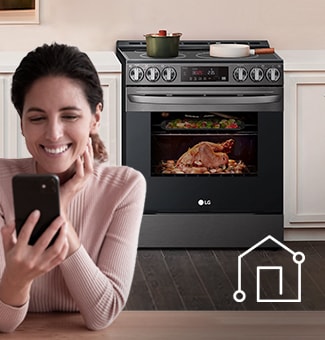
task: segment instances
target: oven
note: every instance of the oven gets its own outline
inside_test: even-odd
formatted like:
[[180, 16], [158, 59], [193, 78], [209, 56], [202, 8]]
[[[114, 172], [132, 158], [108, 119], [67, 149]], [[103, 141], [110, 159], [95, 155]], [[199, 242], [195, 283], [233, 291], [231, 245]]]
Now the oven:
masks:
[[[226, 247], [249, 247], [269, 234], [283, 240], [283, 64], [281, 58], [275, 54], [242, 58], [209, 58], [209, 41], [186, 41], [181, 43], [179, 57], [164, 59], [150, 58], [146, 56], [144, 41], [117, 41], [117, 54], [122, 64], [122, 163], [140, 170], [147, 180], [147, 194], [138, 247]], [[253, 47], [268, 47], [268, 42], [247, 42]]]

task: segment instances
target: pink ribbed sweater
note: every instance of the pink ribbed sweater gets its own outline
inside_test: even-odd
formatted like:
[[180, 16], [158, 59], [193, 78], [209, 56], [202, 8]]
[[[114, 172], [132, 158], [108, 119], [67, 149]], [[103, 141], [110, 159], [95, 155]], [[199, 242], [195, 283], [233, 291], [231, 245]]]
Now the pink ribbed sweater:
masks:
[[[35, 312], [46, 312], [57, 311], [70, 312], [79, 311], [83, 317], [87, 328], [94, 330], [104, 328], [113, 322], [125, 305], [131, 286], [135, 265], [139, 231], [144, 205], [146, 185], [144, 178], [138, 171], [128, 167], [114, 167], [103, 164], [95, 164], [94, 172], [83, 190], [77, 194], [69, 208], [69, 217], [79, 236], [82, 244], [78, 251], [68, 258], [60, 265], [50, 272], [33, 281], [29, 302], [19, 308], [9, 306], [0, 301], [0, 332], [10, 332], [16, 329], [24, 319], [28, 311]], [[11, 177], [17, 173], [36, 173], [33, 159], [22, 159], [16, 160], [0, 159], [0, 228], [8, 221], [14, 219], [14, 213], [11, 183]], [[4, 252], [0, 233], [0, 279], [5, 265]]]

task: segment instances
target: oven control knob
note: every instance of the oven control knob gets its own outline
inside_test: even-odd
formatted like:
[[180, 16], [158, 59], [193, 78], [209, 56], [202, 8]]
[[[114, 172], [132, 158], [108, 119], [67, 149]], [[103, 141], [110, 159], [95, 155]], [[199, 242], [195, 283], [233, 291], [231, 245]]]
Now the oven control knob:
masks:
[[170, 82], [174, 81], [177, 75], [177, 74], [176, 70], [172, 67], [165, 67], [162, 72], [162, 77], [165, 81]]
[[252, 81], [256, 82], [260, 82], [263, 78], [264, 74], [262, 69], [258, 67], [255, 67], [250, 70], [250, 77]]
[[242, 67], [238, 67], [234, 69], [233, 75], [234, 79], [238, 82], [242, 82], [246, 80], [248, 75], [248, 72], [246, 68]]
[[159, 79], [160, 75], [160, 73], [157, 67], [149, 67], [146, 71], [145, 75], [146, 75], [147, 80], [151, 82], [155, 82]]
[[134, 67], [130, 69], [129, 74], [130, 79], [134, 82], [138, 82], [142, 80], [144, 75], [144, 72], [142, 68], [138, 67]]
[[280, 79], [281, 75], [280, 70], [274, 67], [270, 68], [266, 71], [266, 77], [269, 81], [273, 82], [277, 82]]

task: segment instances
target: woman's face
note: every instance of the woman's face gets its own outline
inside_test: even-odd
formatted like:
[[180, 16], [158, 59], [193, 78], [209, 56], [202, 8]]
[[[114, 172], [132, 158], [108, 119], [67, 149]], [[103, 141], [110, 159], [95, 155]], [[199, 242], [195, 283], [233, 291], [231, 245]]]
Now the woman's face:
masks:
[[95, 114], [92, 113], [81, 86], [75, 81], [63, 76], [49, 76], [36, 80], [26, 95], [21, 122], [22, 132], [25, 138], [27, 147], [37, 164], [37, 172], [42, 173], [54, 173], [62, 177], [74, 173], [74, 166], [76, 159], [84, 154], [89, 138], [90, 132], [96, 132], [96, 126], [100, 118], [100, 103], [98, 106]]

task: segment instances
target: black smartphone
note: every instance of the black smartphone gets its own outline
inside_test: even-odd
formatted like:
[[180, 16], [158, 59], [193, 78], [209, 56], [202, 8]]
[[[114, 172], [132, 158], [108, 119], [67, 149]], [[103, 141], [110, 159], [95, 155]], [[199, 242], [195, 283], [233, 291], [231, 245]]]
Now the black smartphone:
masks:
[[[59, 183], [59, 179], [56, 175], [48, 174], [18, 174], [13, 177], [12, 181], [16, 229], [18, 235], [27, 218], [31, 212], [37, 209], [40, 211], [40, 217], [33, 231], [29, 241], [29, 245], [34, 245], [38, 239], [55, 218], [60, 215]], [[54, 242], [58, 234], [56, 234], [49, 246]]]

